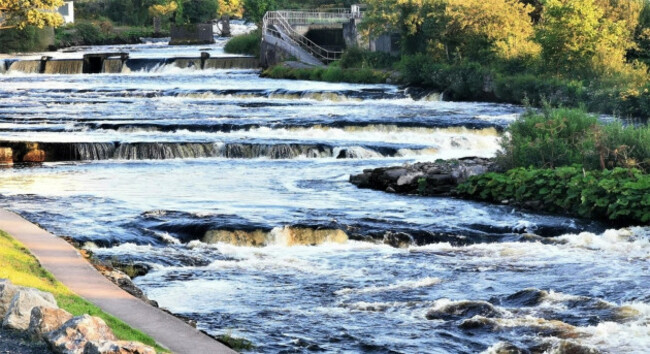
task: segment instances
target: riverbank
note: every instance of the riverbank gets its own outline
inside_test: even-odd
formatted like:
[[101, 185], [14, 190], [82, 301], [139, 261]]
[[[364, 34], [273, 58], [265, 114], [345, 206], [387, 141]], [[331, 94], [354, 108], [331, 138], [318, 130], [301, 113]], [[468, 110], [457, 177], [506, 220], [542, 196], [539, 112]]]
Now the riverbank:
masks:
[[[110, 315], [91, 303], [78, 296], [67, 287], [53, 277], [51, 273], [44, 269], [24, 245], [19, 242], [6, 232], [0, 230], [0, 263], [4, 266], [0, 267], [0, 278], [9, 280], [15, 285], [35, 288], [53, 294], [60, 307], [75, 316], [86, 314], [99, 317], [105, 321], [119, 340], [136, 341], [155, 347], [158, 352], [165, 352], [163, 348], [157, 345], [153, 338], [133, 328], [114, 316]], [[26, 347], [41, 348], [39, 343], [24, 343]], [[7, 337], [5, 336], [2, 341], [5, 342]], [[14, 345], [20, 345], [20, 341]]]
[[[184, 323], [184, 322], [133, 297], [110, 282], [87, 263], [72, 246], [63, 240], [37, 227], [13, 213], [0, 210], [0, 228], [11, 234], [38, 258], [41, 266], [35, 266], [37, 261], [33, 257], [27, 264], [27, 269], [40, 272], [40, 278], [34, 278], [30, 271], [24, 271], [14, 276], [16, 284], [23, 284], [28, 278], [35, 282], [34, 287], [42, 287], [52, 290], [61, 307], [68, 310], [73, 314], [79, 312], [103, 315], [111, 328], [117, 327], [116, 335], [140, 336], [142, 342], [155, 344], [154, 339], [174, 352], [181, 353], [203, 352], [224, 353], [232, 353], [230, 349]], [[23, 246], [12, 239], [6, 234], [7, 242], [14, 244], [14, 249]], [[144, 334], [138, 330], [148, 333], [151, 337]], [[10, 272], [7, 277], [13, 280]], [[131, 327], [140, 329], [134, 331]], [[164, 350], [158, 345], [158, 350]]]

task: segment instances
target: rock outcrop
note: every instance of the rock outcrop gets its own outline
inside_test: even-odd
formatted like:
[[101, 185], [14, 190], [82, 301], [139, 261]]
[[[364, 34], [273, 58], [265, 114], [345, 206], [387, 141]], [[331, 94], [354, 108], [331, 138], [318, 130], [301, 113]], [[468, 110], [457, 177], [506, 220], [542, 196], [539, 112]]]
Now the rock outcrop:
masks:
[[27, 330], [29, 327], [31, 317], [32, 309], [38, 306], [52, 308], [58, 308], [57, 303], [52, 294], [31, 288], [20, 288], [15, 294], [7, 311], [3, 320], [3, 327], [18, 330]]
[[[66, 354], [156, 354], [154, 348], [138, 342], [118, 341], [112, 331], [101, 318], [85, 315], [74, 317], [68, 312], [58, 308], [54, 295], [32, 288], [15, 286], [7, 279], [0, 279], [0, 309], [3, 315], [2, 327], [10, 329], [12, 336], [23, 337], [34, 343], [34, 348], [47, 344], [55, 353]], [[127, 275], [116, 270], [114, 276], [118, 279], [130, 279]]]
[[40, 340], [46, 334], [59, 328], [73, 317], [70, 313], [62, 309], [52, 308], [37, 306], [32, 309], [31, 314], [31, 319], [27, 330], [31, 337], [36, 340]]
[[65, 323], [58, 329], [47, 334], [43, 337], [49, 345], [56, 353], [67, 354], [83, 354], [86, 346], [88, 342], [116, 341], [117, 340], [112, 331], [101, 318], [87, 315], [82, 315], [71, 319]]
[[0, 318], [4, 318], [8, 310], [12, 300], [14, 296], [19, 289], [19, 288], [12, 284], [10, 280], [6, 279], [0, 279]]
[[464, 159], [419, 163], [408, 165], [364, 170], [362, 174], [350, 176], [350, 182], [360, 188], [364, 188], [384, 191], [392, 193], [409, 194], [417, 194], [447, 196], [452, 195], [455, 187], [472, 176], [483, 174], [494, 168], [493, 160], [482, 158], [462, 158]]

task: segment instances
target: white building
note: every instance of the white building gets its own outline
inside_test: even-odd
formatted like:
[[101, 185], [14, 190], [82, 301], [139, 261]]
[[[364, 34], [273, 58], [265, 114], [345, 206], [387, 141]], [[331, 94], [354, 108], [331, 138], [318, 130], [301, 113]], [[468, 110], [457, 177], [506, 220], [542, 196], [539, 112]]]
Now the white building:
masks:
[[59, 7], [57, 10], [59, 14], [63, 17], [64, 21], [65, 24], [72, 23], [74, 23], [74, 8], [73, 1], [65, 1], [63, 6]]

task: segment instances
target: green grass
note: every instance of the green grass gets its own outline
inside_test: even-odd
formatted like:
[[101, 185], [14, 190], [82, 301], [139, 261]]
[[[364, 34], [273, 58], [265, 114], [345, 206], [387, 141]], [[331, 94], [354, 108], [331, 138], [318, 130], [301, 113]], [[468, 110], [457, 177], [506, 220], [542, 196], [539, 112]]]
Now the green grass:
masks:
[[0, 278], [9, 279], [13, 283], [17, 285], [36, 288], [53, 294], [58, 302], [59, 307], [66, 310], [75, 316], [86, 314], [102, 318], [120, 340], [137, 341], [153, 347], [159, 352], [166, 352], [152, 338], [141, 332], [132, 328], [122, 321], [104, 312], [94, 305], [75, 294], [56, 279], [42, 267], [26, 248], [7, 233], [0, 231]]

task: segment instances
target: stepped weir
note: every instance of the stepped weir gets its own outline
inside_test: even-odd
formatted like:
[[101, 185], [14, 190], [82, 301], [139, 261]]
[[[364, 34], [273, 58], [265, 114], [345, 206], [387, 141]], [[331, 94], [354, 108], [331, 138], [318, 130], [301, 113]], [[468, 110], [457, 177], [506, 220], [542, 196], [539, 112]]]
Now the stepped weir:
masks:
[[18, 60], [11, 62], [3, 62], [3, 69], [0, 74], [6, 73], [47, 74], [61, 74], [65, 75], [76, 74], [115, 74], [142, 71], [150, 71], [165, 65], [171, 65], [181, 68], [189, 68], [197, 70], [210, 69], [256, 69], [260, 66], [258, 59], [253, 57], [210, 57], [209, 53], [202, 52], [199, 57], [146, 58], [129, 58], [128, 53], [98, 53], [86, 54], [80, 59], [54, 59], [45, 55], [39, 60]]

